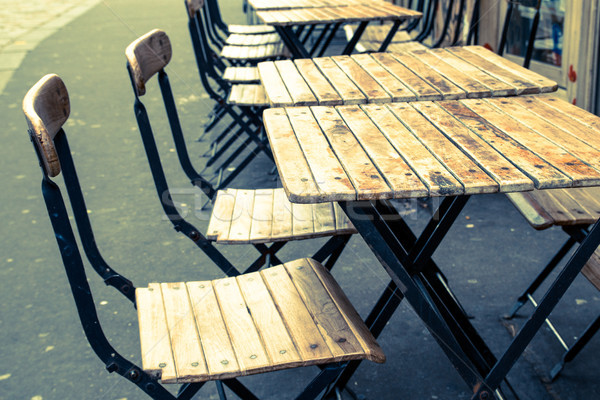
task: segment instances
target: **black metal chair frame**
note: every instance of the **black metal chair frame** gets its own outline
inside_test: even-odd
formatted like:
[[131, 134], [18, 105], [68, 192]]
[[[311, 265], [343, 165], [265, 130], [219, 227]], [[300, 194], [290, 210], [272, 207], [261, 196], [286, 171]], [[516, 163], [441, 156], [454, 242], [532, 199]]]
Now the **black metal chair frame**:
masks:
[[[214, 170], [219, 171], [216, 185], [217, 189], [226, 187], [261, 151], [273, 161], [271, 152], [268, 146], [268, 141], [262, 134], [262, 122], [260, 116], [263, 108], [255, 107], [238, 107], [227, 102], [227, 97], [231, 89], [231, 84], [223, 80], [221, 74], [217, 70], [215, 62], [218, 58], [210, 47], [200, 11], [189, 17], [188, 26], [201, 82], [208, 95], [217, 103], [212, 112], [214, 117], [211, 123], [205, 127], [204, 135], [220, 122], [226, 114], [234, 120], [214, 139], [210, 147], [211, 154], [206, 166], [212, 166], [245, 133], [248, 137]], [[256, 145], [241, 163], [223, 180], [223, 173], [232, 162], [246, 150], [250, 144]], [[217, 90], [212, 86], [211, 81], [217, 85]], [[229, 135], [229, 139], [219, 146]]]
[[[241, 274], [214, 246], [197, 228], [183, 218], [174, 205], [162, 165], [147, 111], [140, 99], [134, 83], [130, 66], [128, 65], [129, 72], [135, 97], [134, 111], [141, 135], [155, 185], [164, 212], [173, 225], [175, 230], [182, 233], [190, 239], [228, 276], [235, 276]], [[158, 74], [158, 80], [180, 164], [193, 185], [197, 187], [212, 200], [217, 190], [194, 169], [188, 153], [167, 74], [162, 68]], [[312, 258], [322, 263], [327, 259], [326, 268], [331, 269], [343, 250], [352, 235], [337, 235], [332, 237], [314, 254]], [[252, 244], [261, 255], [243, 272], [251, 272], [259, 269], [263, 266], [275, 265], [283, 262], [275, 255], [288, 241], [279, 241], [268, 246], [261, 243]]]

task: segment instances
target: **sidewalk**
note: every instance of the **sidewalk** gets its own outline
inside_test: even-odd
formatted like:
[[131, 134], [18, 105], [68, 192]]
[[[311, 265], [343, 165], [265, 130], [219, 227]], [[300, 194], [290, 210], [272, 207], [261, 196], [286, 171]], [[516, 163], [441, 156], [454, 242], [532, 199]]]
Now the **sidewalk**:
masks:
[[[164, 28], [173, 43], [173, 59], [167, 68], [193, 162], [201, 168], [203, 160], [197, 157], [208, 148], [208, 142], [195, 142], [201, 121], [212, 107], [200, 84], [191, 48], [183, 0], [104, 0], [57, 2], [71, 5], [39, 25], [41, 29], [15, 35], [1, 53], [5, 64], [6, 47], [29, 46], [19, 56], [0, 96], [0, 114], [2, 123], [0, 217], [2, 224], [0, 246], [0, 400], [147, 399], [139, 389], [116, 374], [109, 374], [88, 345], [81, 328], [40, 191], [40, 171], [26, 131], [20, 103], [26, 91], [45, 73], [58, 73], [70, 92], [71, 116], [65, 127], [99, 248], [109, 264], [140, 287], [149, 282], [210, 279], [222, 276], [217, 267], [163, 218], [133, 112], [133, 95], [125, 67], [124, 49], [132, 40], [154, 28]], [[506, 327], [500, 318], [520, 292], [567, 237], [557, 228], [535, 233], [503, 196], [488, 195], [472, 198], [434, 257], [492, 350], [498, 354], [510, 342], [510, 333], [526, 319], [518, 318]], [[470, 399], [468, 389], [410, 307], [403, 303], [379, 339], [388, 360], [383, 366], [364, 362], [349, 384], [354, 391], [368, 400]], [[599, 337], [595, 338], [554, 384], [542, 381], [562, 350], [544, 327], [509, 376], [522, 400], [571, 400], [600, 398], [598, 365]], [[332, 272], [364, 318], [390, 279], [359, 236], [353, 238]], [[107, 336], [121, 354], [140, 365], [136, 312], [113, 288], [106, 287], [90, 268], [87, 273]], [[578, 278], [552, 317], [570, 342], [599, 311], [600, 297], [583, 278]], [[155, 79], [148, 83], [148, 94], [142, 98], [152, 120], [167, 177], [173, 189], [189, 190], [190, 186], [178, 164]], [[273, 374], [242, 378], [261, 399], [281, 400], [301, 384], [296, 371], [283, 371]], [[272, 166], [262, 157], [231, 185], [237, 188], [277, 185], [265, 174]], [[311, 254], [321, 241], [289, 244], [281, 252], [282, 259], [290, 260]], [[253, 248], [242, 246], [219, 246], [234, 264], [245, 264], [256, 255]], [[431, 210], [411, 201], [404, 210], [409, 224], [421, 227]], [[233, 23], [244, 22], [240, 0], [220, 0], [225, 19]], [[214, 384], [207, 384], [195, 399], [217, 399]], [[66, 23], [67, 17], [85, 5], [92, 8]], [[205, 214], [193, 222], [204, 232], [208, 224]], [[36, 33], [47, 39], [39, 46], [33, 45]], [[309, 379], [314, 371], [310, 370], [302, 377]], [[13, 33], [22, 28], [16, 24]]]
[[14, 72], [21, 64], [28, 52], [34, 49], [41, 42], [59, 29], [87, 11], [102, 0], [32, 0], [28, 1], [12, 0], [0, 0], [0, 94], [12, 76]]

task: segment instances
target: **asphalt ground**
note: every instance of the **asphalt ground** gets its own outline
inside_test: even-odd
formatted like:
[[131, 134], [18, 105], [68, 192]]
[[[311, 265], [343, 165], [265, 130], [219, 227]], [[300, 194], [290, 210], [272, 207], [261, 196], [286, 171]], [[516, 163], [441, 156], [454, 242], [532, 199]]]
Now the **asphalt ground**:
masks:
[[[140, 286], [157, 281], [201, 280], [221, 277], [220, 271], [186, 238], [174, 231], [163, 217], [132, 111], [133, 96], [125, 67], [124, 49], [130, 42], [153, 28], [165, 29], [173, 43], [173, 59], [167, 69], [190, 150], [199, 169], [204, 164], [199, 155], [207, 150], [208, 142], [195, 142], [212, 104], [201, 87], [191, 49], [183, 0], [106, 0], [60, 28], [28, 52], [8, 80], [0, 99], [2, 123], [0, 214], [2, 226], [0, 281], [0, 399], [144, 399], [143, 393], [118, 375], [108, 373], [90, 348], [82, 332], [40, 192], [40, 171], [28, 137], [20, 103], [25, 93], [43, 75], [56, 72], [63, 78], [71, 95], [71, 116], [65, 127], [99, 247], [108, 264]], [[494, 352], [499, 353], [510, 341], [512, 331], [525, 321], [526, 312], [509, 324], [500, 319], [518, 295], [567, 237], [558, 228], [536, 233], [501, 194], [472, 197], [434, 257], [476, 325]], [[383, 365], [363, 363], [349, 384], [354, 391], [368, 399], [469, 399], [468, 389], [410, 307], [403, 303], [378, 339], [389, 360]], [[600, 349], [600, 339], [594, 338], [583, 352], [554, 383], [547, 382], [547, 371], [559, 358], [562, 350], [544, 327], [508, 376], [522, 399], [600, 399], [600, 384], [596, 355]], [[360, 237], [353, 238], [332, 272], [361, 314], [365, 317], [389, 279]], [[140, 364], [140, 355], [135, 309], [113, 289], [105, 286], [89, 267], [88, 276], [106, 335], [121, 354]], [[208, 212], [196, 212], [197, 201], [177, 161], [155, 79], [142, 100], [149, 111], [165, 169], [179, 206], [202, 231], [206, 231]], [[553, 313], [553, 320], [569, 342], [598, 314], [600, 298], [595, 290], [580, 276]], [[289, 399], [316, 371], [310, 368], [249, 377], [242, 380], [263, 399]], [[238, 188], [274, 187], [278, 184], [268, 172], [272, 165], [262, 156], [231, 185]], [[435, 203], [415, 201], [397, 203], [411, 226], [422, 228]], [[312, 254], [323, 241], [315, 240], [289, 244], [280, 254], [285, 261]], [[247, 265], [257, 252], [247, 246], [218, 246], [235, 265]], [[239, 1], [220, 1], [228, 22], [245, 22]], [[217, 398], [213, 384], [208, 384], [195, 398]]]

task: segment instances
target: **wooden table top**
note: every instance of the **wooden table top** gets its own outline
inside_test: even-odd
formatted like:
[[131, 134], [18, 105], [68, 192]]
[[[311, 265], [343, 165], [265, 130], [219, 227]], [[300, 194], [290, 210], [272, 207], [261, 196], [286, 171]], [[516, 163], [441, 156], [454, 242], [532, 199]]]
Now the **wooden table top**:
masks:
[[386, 103], [400, 101], [438, 100], [491, 97], [552, 92], [558, 88], [555, 82], [503, 58], [480, 46], [465, 46], [411, 52], [401, 54], [383, 53], [360, 54], [349, 56], [340, 56], [264, 62], [258, 64], [259, 73], [271, 106], [275, 107], [377, 103]]
[[358, 5], [335, 7], [298, 8], [294, 9], [257, 11], [257, 16], [266, 24], [280, 26], [306, 25], [315, 24], [327, 24], [339, 22], [352, 22], [378, 20], [408, 20], [421, 17], [422, 13], [385, 2], [380, 1], [372, 2], [367, 5]]
[[264, 113], [264, 122], [282, 182], [290, 201], [301, 203], [399, 198], [523, 191], [534, 189], [593, 186], [600, 185], [600, 118], [553, 96], [536, 95], [502, 98], [451, 100], [424, 102], [353, 105], [332, 107], [324, 106], [267, 109]]
[[[267, 10], [279, 10], [286, 9], [309, 8], [336, 7], [347, 6], [359, 4], [370, 4], [369, 0], [248, 0], [248, 2], [256, 11]], [[370, 0], [373, 1], [382, 1], [380, 0]]]

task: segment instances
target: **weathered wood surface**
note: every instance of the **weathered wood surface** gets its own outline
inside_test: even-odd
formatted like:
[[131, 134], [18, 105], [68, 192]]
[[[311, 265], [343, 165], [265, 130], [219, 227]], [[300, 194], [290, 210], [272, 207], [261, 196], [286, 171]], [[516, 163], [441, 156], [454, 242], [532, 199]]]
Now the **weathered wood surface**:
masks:
[[423, 15], [416, 11], [401, 7], [386, 2], [374, 1], [367, 4], [354, 4], [350, 6], [336, 6], [267, 10], [257, 11], [258, 18], [268, 25], [289, 26], [315, 24], [326, 24], [338, 22], [353, 22], [379, 20], [379, 21], [410, 20], [415, 18], [419, 18]]
[[[521, 67], [506, 60], [500, 63], [497, 56], [485, 54], [486, 50], [476, 46], [460, 47], [434, 50], [422, 49], [399, 53], [375, 53], [346, 56], [323, 57], [287, 62], [285, 69], [280, 68], [281, 61], [259, 63], [259, 67], [267, 96], [272, 106], [321, 105], [380, 103], [403, 101], [498, 97], [528, 93], [544, 93], [556, 90], [556, 83], [530, 71], [523, 73]], [[546, 109], [553, 109], [552, 104], [547, 104]]]
[[[328, 107], [320, 106], [265, 110], [264, 117], [267, 134], [274, 145], [273, 149], [286, 192], [295, 203], [312, 203], [345, 200], [376, 199], [523, 191], [542, 189], [599, 186], [600, 182], [600, 148], [595, 146], [600, 136], [600, 117], [581, 111], [575, 112], [561, 100], [539, 100], [536, 95], [506, 98], [445, 100], [432, 102], [406, 102]], [[301, 163], [303, 169], [299, 176], [291, 164]], [[584, 133], [577, 132], [569, 127], [578, 123]], [[300, 191], [293, 189], [310, 185], [311, 191]], [[280, 148], [286, 151], [286, 158], [277, 153]], [[568, 209], [573, 208], [571, 203], [564, 201]], [[285, 130], [275, 128], [284, 125]], [[577, 137], [578, 133], [586, 138]]]
[[378, 0], [276, 0], [278, 1], [270, 0], [249, 0], [247, 3], [257, 11], [266, 10], [281, 10], [301, 8], [311, 8], [334, 7], [343, 7], [364, 4], [368, 4], [374, 1], [380, 1]]
[[238, 189], [221, 190], [217, 194], [207, 232], [207, 238], [218, 243], [238, 244], [275, 242], [280, 241], [298, 240], [326, 236], [357, 233], [355, 229], [339, 209], [338, 203], [306, 204], [293, 204], [286, 198], [283, 188], [275, 189], [244, 190]]
[[283, 43], [271, 43], [271, 44], [248, 46], [226, 45], [221, 49], [220, 56], [227, 59], [234, 60], [241, 60], [245, 61], [250, 60], [263, 60], [279, 58], [287, 56], [287, 50]]
[[212, 281], [150, 284], [148, 288], [137, 288], [136, 293], [142, 351], [142, 368], [166, 383], [202, 382], [210, 380], [225, 379], [301, 366], [315, 365], [348, 360], [368, 359], [375, 362], [385, 362], [385, 357], [375, 340], [334, 279], [324, 267], [313, 260], [301, 259], [261, 271]]
[[232, 83], [260, 83], [260, 78], [257, 67], [227, 67], [223, 74], [223, 79]]
[[263, 84], [233, 84], [228, 99], [228, 103], [243, 106], [252, 106], [259, 107], [268, 106], [269, 104], [264, 88]]

